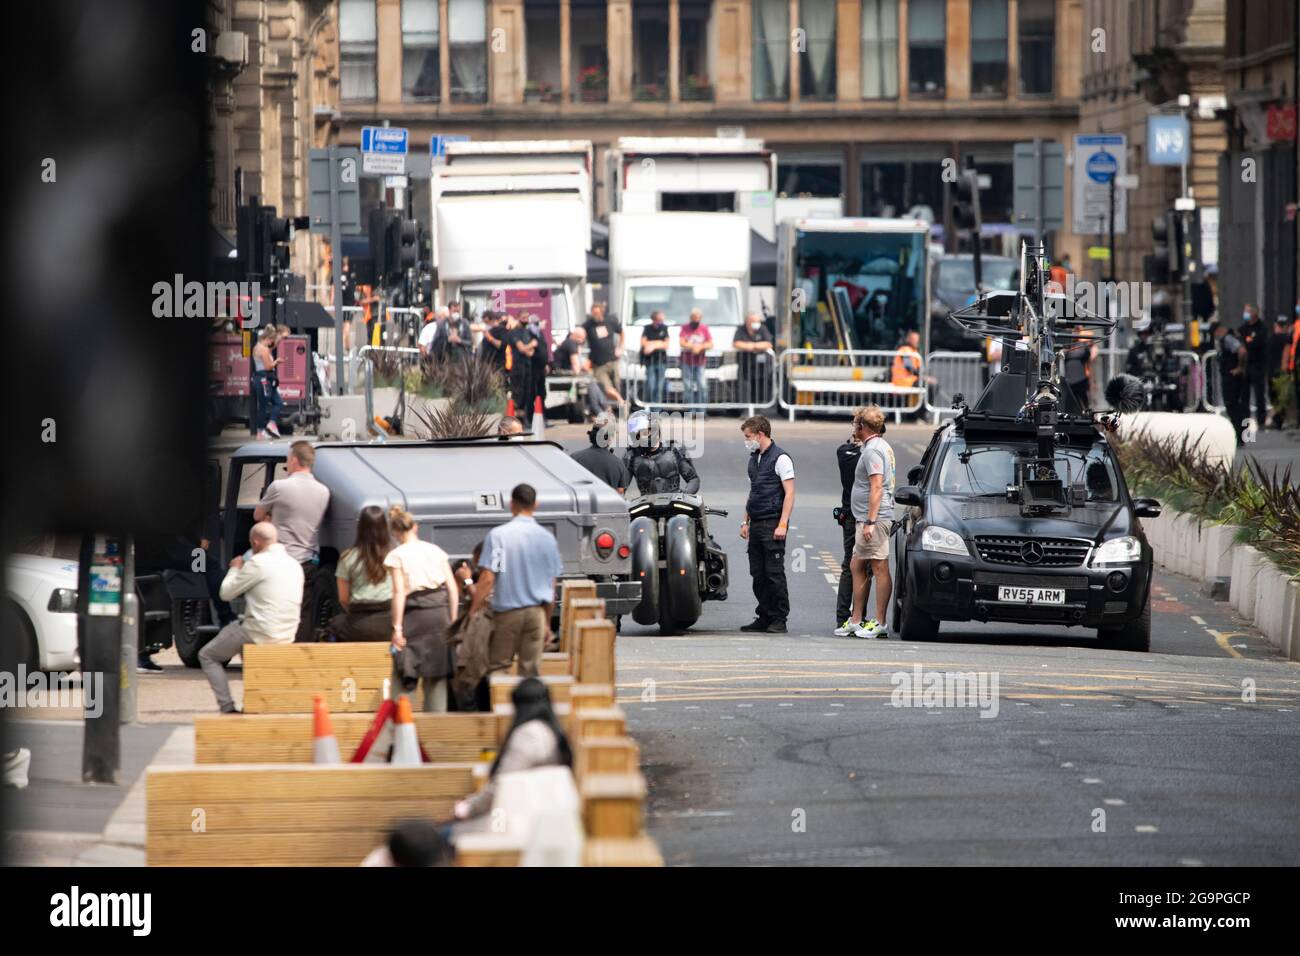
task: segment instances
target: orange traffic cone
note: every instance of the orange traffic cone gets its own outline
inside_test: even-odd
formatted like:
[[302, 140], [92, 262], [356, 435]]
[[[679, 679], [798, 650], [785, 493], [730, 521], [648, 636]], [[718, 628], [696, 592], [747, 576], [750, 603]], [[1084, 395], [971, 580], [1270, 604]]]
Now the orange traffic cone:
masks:
[[341, 762], [339, 747], [335, 737], [331, 718], [323, 695], [318, 693], [314, 696], [313, 745], [313, 763], [322, 764], [336, 764]]
[[546, 429], [544, 404], [541, 396], [536, 396], [534, 404], [532, 427], [533, 436], [537, 438], [544, 438]]
[[507, 399], [505, 414], [506, 417], [515, 417], [516, 413], [515, 404], [512, 396]]
[[396, 723], [394, 730], [394, 742], [390, 765], [419, 765], [422, 761], [419, 744], [413, 719], [410, 698], [404, 695], [397, 700]]

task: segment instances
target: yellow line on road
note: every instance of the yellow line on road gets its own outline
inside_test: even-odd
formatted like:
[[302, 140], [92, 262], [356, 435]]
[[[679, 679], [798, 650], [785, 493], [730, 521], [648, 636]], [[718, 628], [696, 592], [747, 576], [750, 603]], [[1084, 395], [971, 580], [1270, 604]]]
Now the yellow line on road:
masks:
[[1230, 645], [1229, 638], [1246, 636], [1243, 632], [1222, 633], [1208, 627], [1207, 630], [1214, 638], [1217, 645], [1230, 656], [1236, 658], [1240, 659], [1244, 657], [1238, 650]]

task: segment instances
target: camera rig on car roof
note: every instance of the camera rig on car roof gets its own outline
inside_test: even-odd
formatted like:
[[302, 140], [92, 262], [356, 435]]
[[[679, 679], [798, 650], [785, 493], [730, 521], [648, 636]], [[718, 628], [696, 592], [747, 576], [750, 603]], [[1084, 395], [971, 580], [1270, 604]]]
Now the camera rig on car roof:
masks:
[[1069, 297], [1046, 286], [1047, 266], [1043, 245], [1022, 244], [1020, 289], [985, 293], [974, 303], [950, 314], [950, 319], [967, 333], [999, 339], [1002, 345], [1002, 365], [971, 408], [960, 394], [954, 397], [957, 431], [968, 436], [1016, 441], [1034, 440], [1033, 450], [1017, 454], [1017, 484], [1007, 486], [1007, 501], [1018, 504], [1025, 517], [1066, 513], [1087, 496], [1083, 486], [1072, 481], [1069, 488], [1057, 469], [1056, 446], [1096, 442], [1100, 430], [1114, 431], [1120, 414], [1142, 408], [1142, 382], [1128, 375], [1119, 375], [1106, 386], [1105, 396], [1112, 409], [1096, 411], [1082, 407], [1073, 392], [1060, 383], [1061, 359], [1073, 349], [1084, 348], [1112, 334], [1119, 320], [1088, 313]]

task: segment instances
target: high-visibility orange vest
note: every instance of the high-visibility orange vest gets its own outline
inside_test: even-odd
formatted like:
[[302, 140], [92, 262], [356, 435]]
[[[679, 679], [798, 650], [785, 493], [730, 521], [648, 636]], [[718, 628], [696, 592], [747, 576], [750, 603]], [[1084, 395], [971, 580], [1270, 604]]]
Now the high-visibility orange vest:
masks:
[[1297, 349], [1300, 349], [1300, 319], [1293, 324], [1293, 329], [1290, 346], [1290, 352], [1287, 363], [1287, 370], [1294, 373], [1296, 368], [1296, 359]]
[[[902, 344], [897, 350], [900, 354], [896, 355], [893, 361], [891, 372], [891, 381], [893, 385], [901, 387], [914, 387], [919, 379], [920, 361], [920, 355], [919, 351], [907, 344]], [[913, 362], [914, 368], [909, 366], [909, 362]]]

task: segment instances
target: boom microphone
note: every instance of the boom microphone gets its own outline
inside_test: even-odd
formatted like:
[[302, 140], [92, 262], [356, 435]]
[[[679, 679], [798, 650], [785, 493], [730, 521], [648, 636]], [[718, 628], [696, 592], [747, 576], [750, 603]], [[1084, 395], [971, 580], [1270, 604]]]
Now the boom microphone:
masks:
[[1121, 373], [1110, 380], [1104, 391], [1104, 396], [1114, 410], [1121, 413], [1133, 413], [1141, 410], [1145, 404], [1145, 396], [1143, 382], [1136, 377], [1125, 373]]

